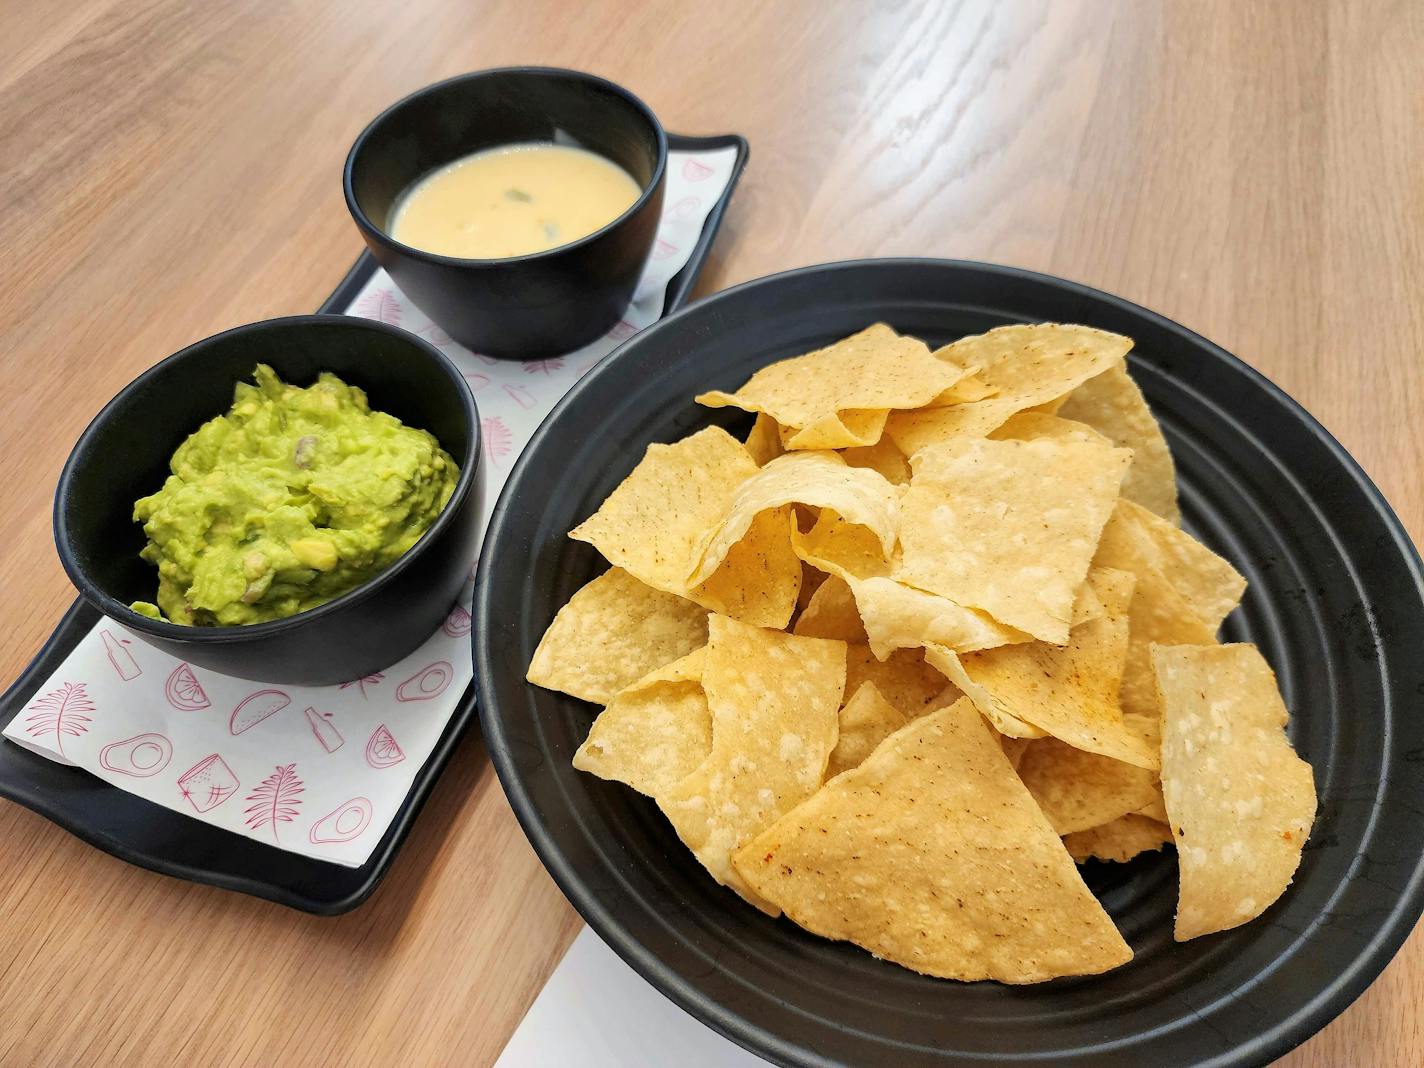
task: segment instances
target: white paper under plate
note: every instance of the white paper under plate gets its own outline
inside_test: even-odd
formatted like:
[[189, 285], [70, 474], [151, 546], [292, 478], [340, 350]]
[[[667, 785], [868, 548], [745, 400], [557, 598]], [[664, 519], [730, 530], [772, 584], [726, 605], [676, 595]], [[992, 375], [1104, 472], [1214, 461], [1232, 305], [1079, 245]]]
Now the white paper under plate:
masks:
[[[353, 867], [361, 866], [381, 839], [470, 682], [469, 584], [445, 625], [411, 656], [377, 675], [331, 687], [266, 686], [190, 668], [105, 619], [96, 625], [7, 726], [3, 736], [55, 761], [79, 766], [113, 785], [196, 819], [302, 855]], [[480, 408], [484, 449], [486, 523], [513, 461], [552, 406], [579, 377], [625, 339], [660, 318], [669, 281], [686, 265], [708, 215], [728, 185], [737, 149], [670, 154], [663, 216], [648, 267], [628, 311], [604, 338], [566, 356], [525, 363], [495, 361], [458, 346], [405, 298], [382, 270], [373, 275], [347, 312], [400, 326], [434, 343], [459, 366]]]
[[716, 1033], [672, 1003], [627, 965], [589, 928], [582, 929], [501, 1053], [495, 1068], [547, 1068], [558, 1065], [577, 1065], [581, 1068], [664, 1068], [671, 1065], [692, 1068], [757, 1068], [768, 1063]]

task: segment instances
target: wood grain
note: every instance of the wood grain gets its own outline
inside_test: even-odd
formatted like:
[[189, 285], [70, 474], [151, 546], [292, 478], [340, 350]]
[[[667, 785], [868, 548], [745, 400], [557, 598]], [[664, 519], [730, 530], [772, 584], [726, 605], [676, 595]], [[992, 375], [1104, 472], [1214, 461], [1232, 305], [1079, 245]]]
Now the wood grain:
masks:
[[[1050, 271], [1114, 291], [1186, 323], [1257, 366], [1309, 407], [1374, 476], [1417, 540], [1424, 531], [1424, 247], [1424, 7], [1410, 0], [979, 3], [472, 3], [467, 0], [249, 0], [187, 5], [174, 0], [55, 0], [8, 5], [0, 45], [0, 225], [7, 251], [0, 288], [0, 474], [0, 572], [9, 627], [0, 642], [3, 677], [15, 676], [73, 596], [50, 547], [48, 506], [59, 467], [86, 420], [135, 373], [191, 340], [246, 320], [313, 309], [359, 250], [338, 189], [347, 145], [381, 106], [419, 85], [468, 69], [528, 61], [588, 68], [631, 86], [679, 133], [744, 132], [753, 158], [701, 286], [706, 291], [791, 266], [840, 258], [904, 254], [986, 259]], [[29, 1065], [490, 1063], [575, 931], [578, 922], [528, 849], [475, 737], [464, 743], [381, 890], [356, 913], [331, 921], [149, 874], [85, 846], [23, 809], [1, 804], [0, 1063]], [[1383, 976], [1343, 1017], [1281, 1063], [1293, 1068], [1424, 1063], [1424, 938], [1418, 931]]]

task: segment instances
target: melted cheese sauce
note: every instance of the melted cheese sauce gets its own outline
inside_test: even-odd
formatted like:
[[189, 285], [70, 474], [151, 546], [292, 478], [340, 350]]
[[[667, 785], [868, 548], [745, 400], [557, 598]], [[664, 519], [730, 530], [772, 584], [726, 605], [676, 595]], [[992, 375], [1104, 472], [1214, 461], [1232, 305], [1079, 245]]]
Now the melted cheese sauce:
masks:
[[451, 257], [479, 259], [505, 258], [545, 251], [585, 237], [617, 218], [639, 198], [642, 188], [625, 170], [603, 157], [583, 149], [549, 143], [525, 143], [492, 148], [458, 159], [415, 183], [401, 198], [393, 213], [389, 232], [396, 240], [416, 248]]

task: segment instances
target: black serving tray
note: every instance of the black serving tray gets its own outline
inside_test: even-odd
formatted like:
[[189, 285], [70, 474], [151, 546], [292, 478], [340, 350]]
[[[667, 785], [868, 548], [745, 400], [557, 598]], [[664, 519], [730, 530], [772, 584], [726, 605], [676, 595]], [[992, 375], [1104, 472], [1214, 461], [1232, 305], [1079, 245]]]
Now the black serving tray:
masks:
[[[160, 873], [245, 893], [315, 914], [334, 915], [349, 911], [365, 901], [384, 877], [439, 775], [474, 716], [474, 686], [467, 688], [434, 750], [414, 780], [404, 803], [367, 863], [356, 869], [296, 855], [190, 818], [119, 789], [80, 769], [61, 765], [5, 740], [0, 742], [0, 796], [35, 811], [85, 841], [125, 861]], [[738, 135], [695, 137], [668, 134], [670, 151], [706, 151], [735, 146], [737, 154], [728, 186], [710, 212], [687, 264], [669, 283], [663, 314], [677, 310], [687, 301], [708, 254], [749, 153], [748, 141]], [[97, 611], [78, 598], [23, 673], [0, 697], [0, 723], [8, 724], [101, 617]], [[364, 251], [318, 312], [342, 314], [378, 267], [369, 253]]]

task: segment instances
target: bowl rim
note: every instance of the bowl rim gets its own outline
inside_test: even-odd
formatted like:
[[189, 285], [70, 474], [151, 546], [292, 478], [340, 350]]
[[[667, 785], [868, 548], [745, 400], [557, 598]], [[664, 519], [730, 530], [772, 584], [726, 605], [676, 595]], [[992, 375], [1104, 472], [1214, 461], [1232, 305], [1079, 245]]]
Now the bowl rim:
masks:
[[[165, 641], [206, 645], [252, 642], [287, 634], [301, 626], [331, 617], [370, 598], [411, 567], [413, 563], [451, 524], [479, 478], [483, 447], [478, 410], [469, 388], [454, 363], [430, 343], [406, 331], [379, 321], [339, 314], [305, 314], [260, 320], [233, 327], [188, 344], [135, 377], [99, 410], [76, 441], [62, 469], [55, 491], [52, 519], [55, 544], [63, 569], [84, 598], [104, 615], [131, 629]], [[278, 327], [296, 327], [303, 330], [335, 327], [381, 334], [416, 348], [449, 378], [469, 427], [469, 442], [454, 491], [435, 521], [405, 553], [377, 575], [330, 601], [282, 619], [235, 626], [191, 627], [143, 616], [102, 589], [79, 562], [73, 548], [66, 511], [80, 459], [102, 427], [135, 392], [155, 385], [171, 366], [233, 336], [270, 331]]]
[[[545, 443], [559, 417], [638, 344], [682, 319], [757, 287], [798, 277], [883, 266], [959, 269], [1041, 283], [1123, 310], [1208, 350], [1271, 397], [1297, 413], [1306, 429], [1321, 441], [1370, 500], [1408, 564], [1415, 588], [1424, 588], [1424, 559], [1382, 491], [1354, 457], [1307, 409], [1265, 375], [1216, 343], [1162, 314], [1120, 296], [1049, 273], [990, 262], [932, 257], [869, 257], [808, 265], [753, 278], [702, 298], [628, 339], [576, 382], [543, 419], [511, 469], [493, 509], [481, 549], [472, 602], [474, 677], [481, 730], [499, 782], [521, 827], [545, 869], [582, 918], [638, 974], [695, 1019], [739, 1045], [782, 1063], [831, 1063], [747, 1018], [737, 1007], [705, 997], [686, 976], [647, 948], [578, 872], [573, 859], [556, 840], [515, 767], [514, 747], [494, 709], [499, 699], [491, 681], [504, 666], [495, 657], [491, 642], [499, 628], [480, 624], [492, 617], [492, 559], [496, 546], [510, 536], [503, 529], [529, 459]], [[1222, 1064], [1265, 1064], [1291, 1051], [1335, 1019], [1377, 979], [1413, 931], [1424, 908], [1424, 864], [1414, 868], [1361, 949], [1326, 980], [1305, 1005], [1240, 1045]]]
[[[540, 261], [589, 245], [635, 216], [663, 185], [669, 153], [666, 131], [652, 109], [639, 97], [624, 86], [592, 73], [559, 67], [517, 65], [484, 69], [456, 75], [417, 89], [389, 105], [373, 118], [357, 136], [348, 152], [343, 169], [343, 191], [348, 210], [363, 235], [391, 249], [431, 265], [488, 269]], [[363, 152], [375, 130], [399, 111], [420, 98], [437, 93], [464, 82], [506, 75], [534, 76], [578, 82], [608, 90], [628, 104], [648, 123], [655, 136], [656, 154], [652, 174], [636, 200], [620, 214], [598, 229], [575, 240], [533, 253], [501, 258], [468, 258], [448, 256], [415, 247], [400, 241], [383, 228], [376, 226], [358, 202], [353, 187], [353, 174], [358, 156]]]

